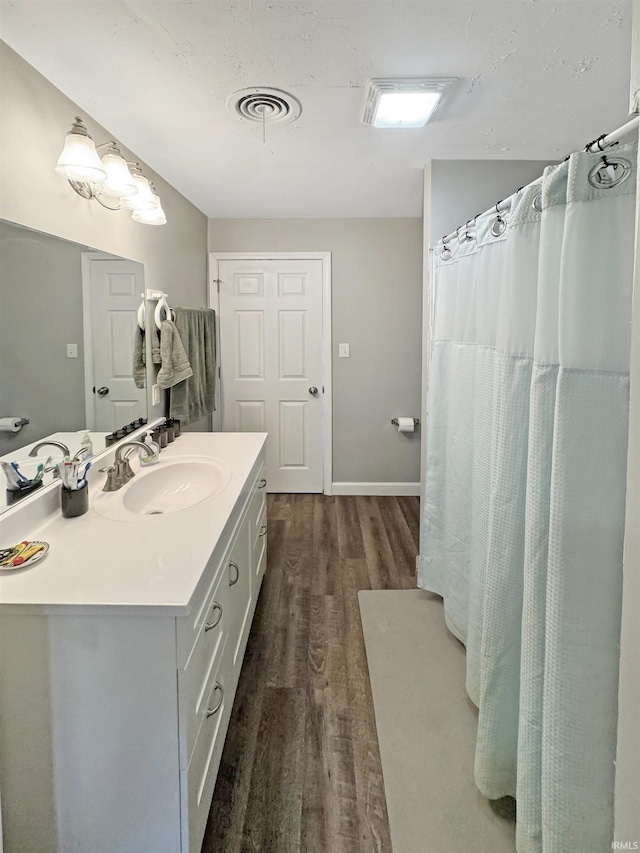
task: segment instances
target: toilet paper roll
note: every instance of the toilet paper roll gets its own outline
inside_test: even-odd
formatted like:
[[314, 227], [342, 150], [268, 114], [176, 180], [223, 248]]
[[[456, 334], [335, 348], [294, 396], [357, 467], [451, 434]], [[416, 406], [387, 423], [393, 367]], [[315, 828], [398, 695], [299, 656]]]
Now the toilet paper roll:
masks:
[[413, 433], [415, 430], [415, 425], [413, 417], [398, 417], [398, 431], [402, 433]]
[[19, 431], [21, 427], [21, 418], [17, 417], [9, 417], [7, 418], [0, 418], [0, 432], [12, 432], [14, 433]]

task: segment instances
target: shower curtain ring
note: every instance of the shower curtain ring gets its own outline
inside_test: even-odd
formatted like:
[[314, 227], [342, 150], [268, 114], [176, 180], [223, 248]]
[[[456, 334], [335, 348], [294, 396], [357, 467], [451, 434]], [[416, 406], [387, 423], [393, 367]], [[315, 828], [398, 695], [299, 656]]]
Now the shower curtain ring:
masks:
[[450, 259], [452, 257], [452, 253], [451, 249], [447, 246], [446, 234], [442, 239], [442, 247], [440, 253], [441, 259], [445, 261]]

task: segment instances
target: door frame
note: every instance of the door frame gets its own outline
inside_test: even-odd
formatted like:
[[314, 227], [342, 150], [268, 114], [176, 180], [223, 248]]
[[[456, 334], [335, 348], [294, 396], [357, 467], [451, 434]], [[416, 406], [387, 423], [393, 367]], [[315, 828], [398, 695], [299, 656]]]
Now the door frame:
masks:
[[[323, 385], [322, 408], [323, 444], [322, 448], [323, 462], [323, 494], [332, 495], [332, 441], [333, 435], [332, 400], [332, 285], [331, 252], [210, 252], [209, 257], [209, 276], [208, 299], [209, 307], [215, 309], [218, 316], [218, 335], [220, 327], [220, 302], [217, 284], [219, 277], [219, 261], [266, 260], [320, 260], [322, 264], [322, 353]], [[217, 346], [217, 364], [219, 372], [219, 387], [225, 379], [220, 370], [220, 346]], [[218, 429], [222, 428], [222, 393], [220, 393], [220, 416]]]
[[86, 426], [89, 431], [95, 428], [95, 411], [93, 395], [94, 376], [93, 341], [93, 323], [91, 297], [91, 266], [93, 262], [98, 261], [117, 260], [114, 256], [107, 253], [95, 252], [81, 252], [81, 259], [83, 330], [84, 389], [85, 399]]

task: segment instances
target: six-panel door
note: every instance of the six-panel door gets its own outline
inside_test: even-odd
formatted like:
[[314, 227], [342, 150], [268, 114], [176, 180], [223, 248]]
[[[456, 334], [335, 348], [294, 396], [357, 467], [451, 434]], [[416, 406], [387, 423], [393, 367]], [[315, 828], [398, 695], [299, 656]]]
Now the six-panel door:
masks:
[[322, 261], [317, 259], [300, 260], [221, 260], [219, 264], [223, 431], [268, 432], [267, 451], [267, 476], [269, 492], [323, 492], [322, 455], [323, 380], [322, 365]]

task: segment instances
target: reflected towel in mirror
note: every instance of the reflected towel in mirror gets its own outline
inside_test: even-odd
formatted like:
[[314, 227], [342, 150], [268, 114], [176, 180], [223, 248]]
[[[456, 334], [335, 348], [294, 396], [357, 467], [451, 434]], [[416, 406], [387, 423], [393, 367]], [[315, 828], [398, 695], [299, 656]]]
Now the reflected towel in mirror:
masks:
[[137, 325], [134, 334], [133, 361], [133, 367], [132, 371], [135, 384], [137, 388], [141, 389], [145, 388], [146, 372], [145, 343], [145, 332]]

